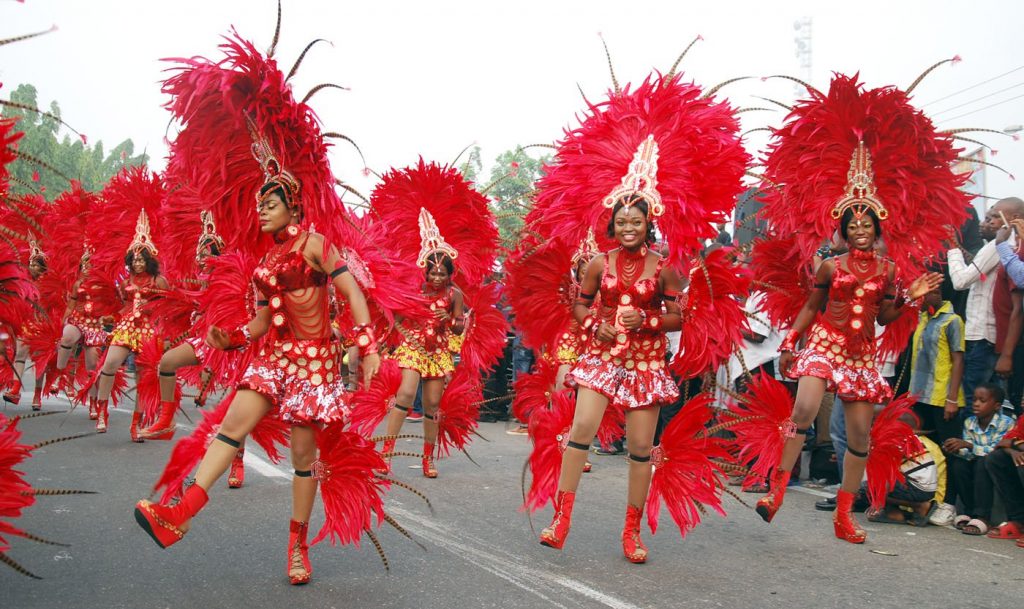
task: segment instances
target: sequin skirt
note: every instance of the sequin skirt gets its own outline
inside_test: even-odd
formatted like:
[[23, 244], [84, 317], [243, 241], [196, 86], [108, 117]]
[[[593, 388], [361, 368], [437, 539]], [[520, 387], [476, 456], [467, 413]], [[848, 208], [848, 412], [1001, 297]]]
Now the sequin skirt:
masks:
[[88, 347], [98, 347], [106, 344], [109, 334], [103, 330], [102, 323], [98, 317], [91, 317], [77, 311], [72, 311], [66, 323], [77, 328], [82, 334], [84, 345]]
[[187, 344], [191, 346], [194, 352], [196, 358], [201, 366], [207, 367], [210, 357], [214, 350], [207, 344], [204, 337], [193, 336], [186, 339], [183, 344]]
[[890, 400], [893, 394], [892, 390], [882, 377], [876, 366], [874, 344], [869, 342], [870, 348], [855, 356], [849, 355], [845, 347], [848, 338], [841, 332], [825, 324], [818, 323], [812, 327], [806, 347], [795, 355], [794, 362], [787, 373], [790, 378], [797, 379], [803, 376], [808, 376], [825, 379], [827, 383], [827, 391], [836, 393], [841, 400], [848, 402], [858, 401], [881, 404]]
[[282, 340], [264, 348], [246, 370], [237, 388], [252, 390], [266, 397], [277, 410], [282, 421], [297, 425], [320, 425], [345, 421], [350, 413], [348, 398], [339, 370], [341, 356], [339, 343], [331, 338], [308, 340]]
[[653, 337], [634, 337], [629, 345], [621, 349], [612, 343], [593, 341], [587, 353], [581, 355], [566, 377], [566, 384], [572, 387], [585, 387], [597, 392], [608, 398], [611, 404], [619, 405], [628, 410], [660, 406], [675, 401], [679, 396], [678, 386], [668, 373], [665, 361], [665, 340], [663, 336]]
[[435, 379], [442, 378], [454, 371], [454, 361], [452, 353], [447, 346], [435, 350], [431, 352], [426, 352], [403, 343], [394, 350], [392, 357], [398, 364], [399, 368], [413, 370], [420, 374], [421, 379]]

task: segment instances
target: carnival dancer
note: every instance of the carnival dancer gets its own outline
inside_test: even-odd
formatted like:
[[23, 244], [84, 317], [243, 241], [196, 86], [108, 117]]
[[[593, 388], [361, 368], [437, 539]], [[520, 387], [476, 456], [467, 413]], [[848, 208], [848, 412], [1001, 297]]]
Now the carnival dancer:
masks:
[[[23, 376], [30, 350], [28, 343], [26, 343], [28, 327], [24, 326], [16, 340], [14, 365], [15, 383], [8, 392], [2, 396], [5, 401], [14, 405], [19, 404]], [[37, 241], [30, 238], [29, 244], [30, 248], [28, 263], [29, 276], [33, 282], [38, 282], [47, 270], [46, 258]], [[35, 380], [33, 396], [31, 404], [32, 410], [41, 410], [41, 397], [44, 386], [46, 367], [40, 367], [37, 362], [35, 369]]]
[[[825, 391], [834, 391], [842, 401], [847, 423], [848, 446], [833, 519], [836, 538], [862, 544], [867, 535], [850, 514], [854, 497], [866, 470], [870, 486], [885, 489], [885, 472], [898, 471], [898, 462], [887, 468], [869, 456], [874, 405], [888, 403], [893, 393], [880, 374], [876, 357], [875, 323], [888, 327], [915, 307], [915, 301], [941, 284], [941, 274], [920, 271], [922, 262], [939, 253], [949, 225], [960, 225], [969, 200], [958, 188], [965, 180], [950, 169], [957, 155], [952, 136], [937, 132], [929, 119], [909, 103], [909, 93], [892, 86], [868, 90], [854, 78], [836, 74], [827, 95], [807, 86], [811, 97], [796, 104], [783, 127], [775, 131], [765, 170], [766, 205], [763, 215], [774, 237], [754, 247], [754, 271], [761, 277], [790, 275], [796, 281], [802, 271], [807, 279], [802, 289], [767, 292], [765, 301], [769, 317], [792, 328], [781, 346], [780, 370], [799, 384], [789, 416], [760, 418], [761, 423], [734, 428], [745, 451], [772, 466], [769, 493], [757, 503], [757, 514], [770, 523], [781, 507], [791, 472]], [[812, 275], [809, 268], [815, 249], [838, 228], [850, 252], [824, 261]], [[781, 450], [763, 450], [751, 440], [770, 438]], [[888, 260], [877, 252], [883, 229]], [[750, 409], [740, 409], [740, 416], [750, 415]], [[875, 445], [871, 457], [883, 452]]]
[[[589, 229], [605, 232], [619, 246], [589, 262], [573, 311], [575, 319], [588, 334], [588, 342], [565, 381], [578, 389], [571, 426], [563, 436], [558, 483], [528, 503], [531, 510], [553, 495], [555, 512], [552, 522], [540, 535], [541, 544], [561, 550], [569, 533], [576, 494], [587, 452], [607, 409], [624, 410], [630, 464], [622, 551], [630, 562], [643, 563], [648, 551], [639, 534], [645, 503], [653, 532], [664, 483], [673, 484], [663, 474], [678, 463], [667, 456], [678, 447], [661, 446], [666, 459], [653, 459], [655, 472], [652, 479], [652, 446], [661, 406], [679, 398], [678, 386], [668, 373], [665, 332], [679, 330], [683, 324], [679, 300], [684, 284], [681, 274], [699, 250], [701, 240], [717, 234], [714, 225], [733, 208], [747, 160], [738, 136], [739, 124], [730, 105], [709, 99], [696, 85], [682, 83], [674, 67], [664, 75], [651, 76], [634, 89], [620, 88], [613, 75], [614, 88], [607, 101], [591, 106], [581, 125], [566, 134], [538, 186], [535, 205], [526, 221], [530, 229], [546, 239], [564, 239], [578, 245]], [[706, 441], [694, 442], [694, 468], [686, 476], [702, 493], [676, 493], [673, 500], [691, 502], [684, 510], [669, 508], [683, 533], [694, 523], [698, 496], [718, 510], [719, 470], [700, 453]], [[670, 246], [665, 258], [650, 249], [655, 239], [655, 221]], [[592, 315], [589, 308], [600, 294], [600, 305]], [[694, 405], [694, 412], [706, 413], [706, 404]], [[534, 481], [550, 479], [534, 471]], [[536, 452], [544, 439], [534, 437]]]
[[[124, 263], [129, 273], [127, 278], [118, 288], [124, 305], [119, 313], [110, 337], [110, 345], [101, 366], [97, 395], [98, 417], [96, 428], [99, 433], [106, 433], [108, 420], [108, 404], [114, 383], [114, 376], [130, 354], [139, 352], [144, 342], [157, 336], [147, 304], [169, 288], [168, 282], [160, 273], [157, 249], [152, 239], [148, 217], [142, 209], [136, 224], [135, 236], [125, 256]], [[137, 401], [130, 428], [132, 442], [141, 442], [142, 416], [141, 401]]]
[[[101, 294], [105, 291], [92, 273], [92, 249], [86, 244], [79, 262], [78, 275], [67, 297], [67, 305], [62, 319], [63, 331], [58, 347], [55, 369], [59, 372], [65, 370], [77, 345], [81, 342], [85, 369], [91, 373], [98, 367], [101, 349], [108, 343], [109, 334], [104, 327], [100, 306]], [[89, 418], [99, 423], [98, 386], [94, 384], [88, 391], [89, 409]]]

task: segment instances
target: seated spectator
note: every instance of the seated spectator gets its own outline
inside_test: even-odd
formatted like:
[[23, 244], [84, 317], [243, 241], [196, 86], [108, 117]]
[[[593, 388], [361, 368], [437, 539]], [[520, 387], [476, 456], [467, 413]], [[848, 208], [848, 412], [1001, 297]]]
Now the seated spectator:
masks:
[[[885, 507], [868, 514], [869, 521], [887, 523], [903, 523], [921, 527], [929, 525], [929, 518], [937, 499], [940, 503], [944, 498], [938, 495], [939, 491], [945, 492], [944, 488], [940, 489], [939, 460], [943, 465], [945, 471], [945, 460], [939, 447], [925, 436], [920, 436], [919, 422], [915, 420], [907, 420], [919, 433], [924, 449], [904, 457], [900, 467], [906, 481], [897, 484], [887, 496]], [[862, 486], [862, 494], [866, 492], [866, 486]], [[908, 415], [908, 419], [915, 418]]]
[[960, 437], [962, 430], [958, 412], [964, 401], [961, 385], [964, 367], [964, 325], [962, 319], [952, 311], [952, 304], [942, 298], [941, 292], [937, 289], [927, 293], [923, 299], [918, 326], [913, 336], [912, 347], [911, 372], [909, 392], [919, 397], [913, 411], [919, 417], [922, 429], [927, 430], [929, 438], [939, 445], [951, 437]]
[[988, 538], [1018, 540], [1017, 545], [1024, 548], [1024, 542], [1019, 541], [1024, 535], [1024, 418], [1020, 418], [1013, 429], [1007, 433], [985, 459], [986, 468], [1005, 505], [1007, 520], [989, 531]]
[[[972, 410], [974, 414], [964, 421], [962, 438], [950, 438], [944, 442], [942, 448], [947, 454], [947, 464], [954, 481], [955, 492], [963, 504], [963, 513], [954, 519], [953, 525], [967, 535], [984, 535], [989, 531], [994, 491], [992, 480], [985, 468], [985, 457], [994, 450], [997, 444], [1014, 425], [1013, 418], [999, 413], [1005, 393], [998, 385], [984, 382], [975, 388]], [[948, 498], [948, 503], [955, 504], [956, 496]]]

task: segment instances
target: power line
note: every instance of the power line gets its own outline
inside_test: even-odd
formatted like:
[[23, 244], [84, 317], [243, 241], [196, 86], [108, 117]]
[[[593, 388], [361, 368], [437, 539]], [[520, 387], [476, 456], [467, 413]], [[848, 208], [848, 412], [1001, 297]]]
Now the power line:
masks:
[[967, 112], [950, 118], [944, 119], [939, 122], [945, 122], [958, 119], [967, 116], [1013, 101], [1024, 97], [1024, 93], [1014, 97], [1003, 100], [978, 109]]
[[923, 107], [931, 105], [938, 102], [960, 94], [1008, 75], [1018, 71], [1024, 68], [1024, 64], [1001, 74], [974, 84], [927, 103], [923, 104]]
[[936, 116], [983, 100], [1024, 85], [1024, 82], [1020, 82], [1005, 88], [962, 103], [931, 114]]

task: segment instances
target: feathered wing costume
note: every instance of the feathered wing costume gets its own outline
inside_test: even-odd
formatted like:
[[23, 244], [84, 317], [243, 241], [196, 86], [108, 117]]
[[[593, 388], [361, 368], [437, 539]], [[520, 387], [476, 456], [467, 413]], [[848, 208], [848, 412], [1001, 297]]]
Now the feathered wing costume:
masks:
[[[527, 229], [538, 242], [521, 253], [523, 269], [530, 269], [528, 254], [552, 247], [547, 242], [565, 240], [574, 249], [589, 233], [605, 234], [613, 207], [621, 195], [640, 191], [649, 205], [650, 217], [667, 243], [666, 263], [684, 274], [692, 267], [704, 240], [716, 236], [715, 223], [724, 222], [734, 208], [748, 160], [740, 140], [738, 119], [733, 108], [696, 85], [684, 83], [674, 69], [666, 75], [651, 75], [635, 88], [616, 86], [605, 101], [589, 104], [579, 126], [566, 132], [538, 185], [534, 207], [527, 218]], [[733, 340], [747, 323], [732, 295], [745, 291], [748, 280], [740, 273], [727, 269], [724, 258], [717, 257], [691, 277], [691, 293], [696, 282], [704, 283], [691, 308], [682, 303], [684, 336], [690, 323], [703, 331], [715, 327], [715, 338], [693, 339], [688, 352], [676, 355], [675, 369], [700, 371], [729, 356]], [[696, 458], [680, 461], [686, 471], [662, 468], [652, 483], [684, 533], [692, 526], [693, 501], [707, 501], [714, 506], [713, 492], [687, 498], [687, 491], [720, 488], [717, 469]], [[696, 447], [712, 449], [696, 440], [688, 426], [685, 432], [667, 435], [660, 452], [688, 454]], [[551, 304], [543, 310], [516, 311], [518, 323], [525, 328], [537, 327], [535, 334], [551, 331], [543, 321], [519, 319], [524, 315], [554, 315]], [[531, 508], [552, 495], [550, 491], [531, 491]], [[671, 491], [672, 484], [687, 478], [695, 482], [680, 492]], [[539, 485], [551, 480], [551, 472], [534, 470]], [[551, 444], [551, 439], [534, 437], [535, 451]], [[738, 328], [716, 328], [715, 320], [741, 323]], [[738, 311], [725, 315], [714, 307], [729, 307]], [[648, 513], [649, 522], [656, 523], [658, 513]], [[724, 279], [727, 283], [718, 290], [713, 284]]]

